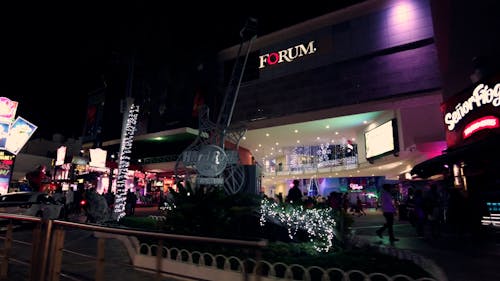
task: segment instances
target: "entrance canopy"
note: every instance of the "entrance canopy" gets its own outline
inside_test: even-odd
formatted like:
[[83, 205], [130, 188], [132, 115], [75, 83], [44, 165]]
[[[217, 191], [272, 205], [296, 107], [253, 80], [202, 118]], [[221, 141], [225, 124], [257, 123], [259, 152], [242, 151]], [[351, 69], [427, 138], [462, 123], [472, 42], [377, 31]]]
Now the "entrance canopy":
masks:
[[445, 150], [443, 154], [427, 160], [414, 166], [410, 173], [422, 178], [427, 178], [434, 175], [443, 174], [447, 173], [452, 165], [457, 163], [464, 162], [468, 164], [484, 162], [485, 163], [498, 161], [500, 154], [500, 135], [493, 133], [480, 140]]

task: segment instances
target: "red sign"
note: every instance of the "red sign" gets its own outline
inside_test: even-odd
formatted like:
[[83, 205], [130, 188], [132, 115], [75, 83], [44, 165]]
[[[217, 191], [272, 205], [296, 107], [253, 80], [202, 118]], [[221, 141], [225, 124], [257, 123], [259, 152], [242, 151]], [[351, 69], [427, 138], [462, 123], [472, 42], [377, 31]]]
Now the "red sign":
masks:
[[477, 119], [470, 123], [466, 125], [463, 131], [463, 139], [464, 139], [470, 136], [478, 131], [486, 129], [498, 128], [499, 126], [499, 120], [497, 117], [493, 116], [486, 116], [481, 118]]

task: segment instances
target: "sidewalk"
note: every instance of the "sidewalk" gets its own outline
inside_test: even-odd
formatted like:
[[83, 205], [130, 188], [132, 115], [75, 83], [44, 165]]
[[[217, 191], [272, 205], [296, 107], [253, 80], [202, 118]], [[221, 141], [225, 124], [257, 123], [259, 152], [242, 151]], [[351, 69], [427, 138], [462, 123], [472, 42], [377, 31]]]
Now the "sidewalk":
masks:
[[440, 238], [434, 239], [427, 233], [424, 238], [417, 237], [415, 229], [412, 225], [404, 221], [399, 221], [396, 217], [394, 231], [396, 237], [401, 239], [393, 245], [390, 244], [386, 233], [382, 240], [374, 233], [384, 222], [384, 218], [380, 210], [366, 209], [367, 216], [354, 217], [353, 230], [358, 237], [371, 244], [411, 251], [426, 258], [433, 260], [444, 272], [450, 281], [500, 280], [500, 270], [498, 270], [500, 262], [500, 236], [496, 233], [490, 233], [479, 239], [474, 239], [470, 236], [464, 236], [460, 237], [449, 233], [443, 232]]

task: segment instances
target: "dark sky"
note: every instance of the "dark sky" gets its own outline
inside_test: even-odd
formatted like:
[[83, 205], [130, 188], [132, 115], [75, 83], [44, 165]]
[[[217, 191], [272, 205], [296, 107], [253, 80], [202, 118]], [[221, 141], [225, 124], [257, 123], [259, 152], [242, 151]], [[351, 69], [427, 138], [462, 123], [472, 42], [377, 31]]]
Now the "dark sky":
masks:
[[68, 1], [57, 3], [46, 1], [28, 3], [2, 4], [0, 15], [0, 50], [1, 62], [0, 95], [19, 102], [18, 115], [39, 126], [35, 136], [49, 136], [57, 132], [69, 137], [77, 137], [81, 135], [88, 93], [102, 86], [101, 77], [106, 72], [111, 60], [133, 48], [139, 58], [158, 64], [167, 64], [172, 60], [196, 61], [209, 54], [239, 43], [239, 32], [249, 15], [258, 19], [258, 35], [263, 35], [362, 1], [358, 0], [335, 0], [331, 1], [301, 1], [233, 1], [229, 4], [216, 1], [204, 1], [197, 3], [190, 1], [143, 1], [137, 2], [123, 1], [107, 2]]

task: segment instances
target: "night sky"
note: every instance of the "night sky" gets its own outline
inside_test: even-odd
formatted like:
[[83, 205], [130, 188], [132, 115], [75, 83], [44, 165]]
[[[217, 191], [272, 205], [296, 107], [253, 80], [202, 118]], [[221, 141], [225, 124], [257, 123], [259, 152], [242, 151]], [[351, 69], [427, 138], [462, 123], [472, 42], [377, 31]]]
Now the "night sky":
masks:
[[362, 1], [358, 0], [337, 0], [333, 1], [300, 2], [278, 1], [235, 1], [224, 4], [214, 1], [205, 1], [198, 3], [187, 1], [176, 3], [169, 1], [143, 1], [139, 2], [119, 1], [99, 3], [67, 1], [59, 3], [38, 2], [28, 3], [3, 4], [0, 10], [1, 62], [0, 95], [19, 102], [18, 115], [39, 126], [34, 137], [49, 137], [54, 133], [61, 133], [68, 137], [79, 137], [82, 132], [88, 93], [103, 86], [103, 79], [109, 79], [110, 65], [119, 63], [121, 57], [134, 49], [138, 61], [147, 66], [170, 64], [180, 67], [193, 67], [206, 57], [227, 47], [239, 44], [239, 32], [249, 15], [258, 19], [258, 36], [263, 35]]

